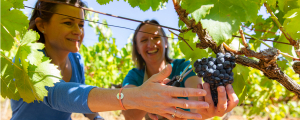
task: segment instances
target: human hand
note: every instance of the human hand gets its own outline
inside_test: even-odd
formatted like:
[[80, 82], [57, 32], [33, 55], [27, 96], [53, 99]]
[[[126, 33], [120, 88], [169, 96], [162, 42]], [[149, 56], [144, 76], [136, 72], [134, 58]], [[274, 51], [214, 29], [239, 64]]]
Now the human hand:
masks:
[[[204, 96], [206, 95], [206, 91], [202, 89], [190, 88], [183, 88], [168, 86], [164, 84], [170, 80], [166, 79], [170, 74], [172, 69], [170, 65], [167, 65], [166, 68], [159, 73], [154, 75], [141, 86], [134, 89], [137, 89], [136, 97], [139, 101], [140, 102], [136, 102], [137, 109], [139, 109], [165, 117], [169, 119], [197, 119], [201, 118], [201, 115], [197, 113], [193, 113], [179, 109], [176, 109], [176, 107], [184, 108], [187, 109], [191, 109], [208, 108], [208, 103], [207, 103], [203, 101], [194, 101], [182, 99], [177, 99], [177, 97], [189, 97]], [[174, 115], [174, 118], [171, 116]]]
[[[214, 106], [214, 102], [213, 102], [210, 89], [210, 85], [208, 83], [204, 83], [203, 86], [203, 88], [207, 93], [205, 97], [199, 97], [199, 101], [204, 101], [208, 103], [210, 107], [208, 108], [201, 108], [196, 110], [196, 113], [201, 113], [203, 119], [210, 118], [214, 116], [217, 116], [222, 117], [225, 113], [229, 112], [235, 107], [236, 107], [239, 102], [239, 100], [233, 89], [231, 84], [228, 84], [226, 87], [226, 91], [224, 86], [220, 86], [217, 88], [218, 92], [218, 102], [217, 107]], [[202, 85], [200, 84], [199, 83], [198, 88], [202, 89]], [[227, 93], [229, 99], [227, 102], [227, 98], [226, 93]]]

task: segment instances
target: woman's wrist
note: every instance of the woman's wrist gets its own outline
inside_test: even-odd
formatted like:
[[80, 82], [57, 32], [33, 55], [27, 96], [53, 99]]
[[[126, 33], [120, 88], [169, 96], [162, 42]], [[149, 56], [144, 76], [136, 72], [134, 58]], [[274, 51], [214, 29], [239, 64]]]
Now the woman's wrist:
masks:
[[138, 91], [137, 88], [139, 87], [135, 87], [133, 88], [124, 88], [122, 91], [122, 92], [124, 96], [123, 101], [122, 99], [123, 106], [127, 109], [137, 109], [137, 102], [138, 98], [135, 97], [140, 95], [138, 95]]

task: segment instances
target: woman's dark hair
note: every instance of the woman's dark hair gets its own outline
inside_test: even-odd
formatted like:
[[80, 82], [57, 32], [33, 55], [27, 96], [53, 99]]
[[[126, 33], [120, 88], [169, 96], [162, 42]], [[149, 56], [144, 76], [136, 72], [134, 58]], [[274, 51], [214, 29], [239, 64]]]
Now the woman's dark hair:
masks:
[[[43, 33], [40, 31], [38, 29], [35, 22], [35, 19], [38, 17], [42, 18], [43, 22], [49, 22], [53, 15], [56, 11], [57, 3], [46, 2], [42, 1], [37, 1], [35, 7], [35, 8], [32, 13], [29, 24], [29, 29], [31, 29], [37, 32], [40, 36], [38, 42], [45, 43], [45, 41]], [[86, 5], [80, 0], [48, 0], [51, 1], [64, 2], [68, 4], [73, 5], [77, 7], [86, 7]], [[85, 11], [84, 12], [85, 14]]]
[[[145, 65], [145, 62], [141, 55], [138, 53], [137, 48], [137, 42], [136, 37], [141, 27], [146, 24], [150, 24], [161, 25], [155, 20], [145, 20], [144, 22], [139, 25], [138, 26], [135, 31], [134, 34], [132, 41], [132, 58], [134, 62], [134, 63], [138, 69], [144, 69]], [[172, 62], [172, 59], [168, 56], [169, 48], [168, 46], [166, 49], [165, 47], [165, 57], [167, 62], [170, 63]], [[161, 28], [163, 27], [158, 27], [160, 30], [164, 38], [166, 37], [166, 35], [163, 29]], [[169, 46], [169, 44], [167, 40], [168, 39], [163, 39], [166, 40], [167, 45]]]

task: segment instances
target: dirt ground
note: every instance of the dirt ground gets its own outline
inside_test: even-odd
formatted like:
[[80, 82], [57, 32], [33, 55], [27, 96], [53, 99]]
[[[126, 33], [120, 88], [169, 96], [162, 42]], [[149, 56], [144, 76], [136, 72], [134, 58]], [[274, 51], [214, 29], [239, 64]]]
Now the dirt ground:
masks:
[[[4, 99], [1, 97], [0, 96], [1, 106], [0, 113], [1, 111], [1, 116], [0, 120], [10, 120], [11, 116], [12, 116], [12, 112], [10, 106], [10, 100], [8, 99]], [[123, 116], [120, 111], [110, 111], [108, 112], [99, 112], [100, 115], [107, 120], [125, 120]], [[242, 114], [238, 112], [242, 108], [236, 107], [233, 111], [229, 118], [229, 120], [247, 120], [246, 118], [242, 116]], [[78, 113], [73, 113], [71, 117], [72, 117], [72, 120], [88, 120], [87, 118], [82, 115], [84, 114]], [[268, 120], [268, 118], [267, 117], [261, 118], [263, 117], [252, 117], [253, 119], [251, 120]], [[286, 119], [281, 119], [284, 120], [300, 120], [300, 118], [284, 118]]]

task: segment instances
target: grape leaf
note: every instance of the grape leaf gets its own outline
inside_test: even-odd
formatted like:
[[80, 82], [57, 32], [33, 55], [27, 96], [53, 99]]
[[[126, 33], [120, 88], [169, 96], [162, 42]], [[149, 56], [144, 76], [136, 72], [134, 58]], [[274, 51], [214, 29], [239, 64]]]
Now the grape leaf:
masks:
[[278, 1], [274, 0], [262, 0], [261, 3], [263, 4], [265, 1], [270, 7], [275, 8], [276, 8], [276, 2]]
[[7, 97], [15, 100], [19, 100], [20, 98], [20, 96], [17, 91], [15, 82], [13, 78], [14, 67], [12, 63], [11, 62], [10, 63], [8, 57], [6, 60], [5, 58], [1, 56], [1, 95], [4, 99], [5, 98]]
[[290, 66], [287, 65], [288, 61], [284, 60], [277, 60], [277, 62], [278, 66], [282, 69], [280, 70], [284, 70], [288, 68]]
[[14, 8], [19, 9], [24, 9], [24, 6], [23, 1], [28, 1], [26, 0], [7, 0], [10, 1], [12, 3]]
[[[190, 60], [195, 61], [196, 59], [200, 59], [204, 57], [208, 57], [208, 52], [207, 50], [209, 49], [202, 49], [196, 48], [196, 42], [200, 41], [199, 40], [195, 33], [191, 32], [193, 31], [189, 31], [183, 35], [182, 34], [179, 36], [183, 36], [183, 37], [190, 46], [190, 47], [182, 40], [179, 41], [179, 43], [180, 49], [185, 56], [186, 61], [187, 60]], [[193, 51], [191, 49], [192, 47]]]
[[9, 9], [13, 7], [13, 4], [3, 0], [1, 0], [1, 32], [1, 49], [6, 50], [10, 50], [13, 45], [14, 39], [13, 37], [16, 37], [16, 32], [14, 31], [19, 31], [20, 34], [24, 33], [28, 27], [29, 20], [28, 22], [27, 17], [27, 16], [23, 14], [23, 12], [19, 10], [14, 9], [12, 10]]
[[210, 9], [214, 6], [212, 5], [205, 5], [201, 6], [198, 10], [196, 10], [192, 13], [191, 13], [193, 18], [195, 19], [196, 23], [201, 22], [199, 21], [207, 15], [205, 14], [209, 14]]
[[241, 65], [237, 64], [235, 68], [233, 69], [234, 77], [234, 83], [232, 84], [233, 88], [239, 99], [239, 104], [241, 104], [245, 99], [245, 98], [247, 91], [246, 87], [247, 87], [245, 82], [249, 77], [249, 72], [250, 72], [249, 68], [245, 67]]
[[152, 10], [152, 11], [156, 11], [160, 9], [160, 5], [161, 7], [162, 3], [165, 3], [169, 0], [124, 0], [124, 1], [129, 3], [131, 6], [131, 7], [135, 8], [133, 7], [139, 6], [139, 7], [142, 11], [146, 11], [146, 10], [150, 9], [151, 6]]
[[290, 10], [287, 14], [283, 15], [285, 16], [283, 17], [287, 19], [285, 20], [283, 25], [287, 33], [290, 34], [293, 39], [296, 40], [300, 39], [300, 27], [299, 23], [300, 21], [300, 17], [299, 12], [300, 14], [300, 8], [298, 8], [296, 9]]
[[203, 28], [207, 28], [206, 29], [209, 33], [209, 34], [218, 45], [225, 41], [226, 40], [232, 39], [232, 35], [233, 33], [232, 29], [233, 29], [231, 25], [227, 22], [223, 22], [212, 20], [208, 20], [204, 19], [206, 20], [201, 20], [201, 22], [203, 26]]
[[297, 4], [298, 0], [278, 0], [278, 5], [280, 10], [286, 13], [287, 12], [290, 10], [294, 9], [295, 8], [299, 8], [299, 5]]
[[97, 0], [97, 2], [101, 5], [105, 5], [114, 0]]
[[[285, 17], [286, 19], [283, 24], [285, 31], [295, 40], [300, 39], [300, 27], [299, 23], [300, 21], [300, 17], [299, 12], [300, 14], [300, 9], [298, 8], [299, 9], [294, 9], [289, 11], [288, 13], [284, 15], [284, 19]], [[294, 53], [294, 47], [290, 45], [288, 45], [277, 43], [274, 42], [273, 44], [275, 48], [276, 48], [283, 52], [288, 53], [288, 54], [293, 56], [296, 57], [296, 55]], [[278, 41], [283, 42], [289, 43], [289, 42], [283, 34], [279, 37]], [[292, 61], [292, 59], [290, 58], [286, 58], [287, 60]]]
[[[202, 0], [200, 1], [186, 0], [181, 3], [183, 9], [184, 7], [187, 11], [187, 12], [191, 13], [198, 9], [199, 9], [204, 5], [211, 5], [215, 6], [211, 8], [209, 14], [205, 16], [205, 18], [201, 20], [203, 27], [207, 29], [209, 33], [215, 41], [219, 44], [226, 40], [231, 39], [233, 33], [237, 32], [242, 21], [243, 22], [249, 21], [251, 22], [255, 22], [256, 20], [259, 7], [259, 2], [258, 0], [246, 1], [240, 1], [224, 0], [220, 1], [216, 0]], [[241, 16], [246, 16], [244, 17]], [[198, 21], [200, 20], [195, 20]]]
[[[51, 64], [49, 59], [45, 57], [43, 53], [37, 50], [43, 49], [44, 45], [40, 43], [34, 42], [39, 38], [37, 33], [30, 30], [25, 35], [21, 41], [22, 41], [19, 47], [15, 57], [15, 66], [18, 66], [12, 72], [4, 74], [3, 76], [13, 76], [13, 79], [9, 78], [11, 84], [3, 84], [6, 86], [10, 86], [9, 89], [14, 90], [16, 86], [19, 95], [15, 95], [10, 98], [16, 98], [19, 96], [24, 100], [22, 101], [29, 103], [35, 100], [43, 101], [44, 96], [48, 96], [45, 86], [53, 86], [53, 83], [59, 81], [60, 76], [60, 72], [55, 65]], [[11, 80], [14, 80], [15, 85], [13, 85]]]

